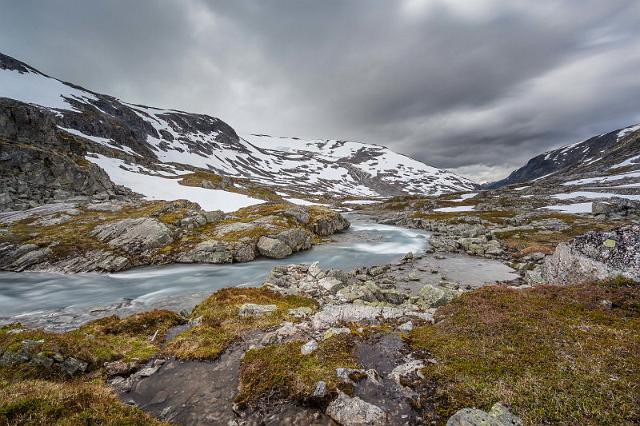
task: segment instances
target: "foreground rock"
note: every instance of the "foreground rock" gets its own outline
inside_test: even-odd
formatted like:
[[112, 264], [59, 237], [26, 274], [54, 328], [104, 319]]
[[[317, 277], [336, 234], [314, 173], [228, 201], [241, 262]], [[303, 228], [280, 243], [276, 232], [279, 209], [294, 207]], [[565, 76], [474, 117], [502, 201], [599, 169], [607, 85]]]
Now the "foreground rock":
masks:
[[341, 392], [337, 398], [330, 403], [326, 411], [327, 415], [343, 426], [370, 425], [382, 425], [386, 424], [386, 415], [384, 411], [378, 407], [372, 404], [366, 402], [357, 397], [351, 397]]
[[541, 282], [555, 284], [575, 284], [589, 282], [621, 275], [636, 280], [640, 280], [640, 226], [632, 225], [607, 232], [590, 232], [576, 238], [569, 242], [558, 245], [553, 255], [546, 258], [542, 267], [530, 274], [529, 279], [533, 282]]
[[488, 413], [478, 409], [465, 408], [459, 411], [450, 418], [447, 422], [447, 426], [523, 426], [522, 420], [511, 412], [507, 407], [500, 403], [495, 403]]
[[289, 204], [263, 204], [245, 208], [229, 214], [218, 211], [205, 212], [196, 204], [188, 201], [154, 202], [109, 200], [102, 202], [61, 203], [42, 206], [25, 211], [0, 213], [0, 270], [25, 271], [86, 272], [90, 271], [115, 272], [137, 266], [174, 263], [227, 263], [252, 261], [257, 255], [280, 259], [299, 251], [311, 248], [313, 240], [348, 228], [350, 223], [337, 212], [320, 206], [293, 206]]

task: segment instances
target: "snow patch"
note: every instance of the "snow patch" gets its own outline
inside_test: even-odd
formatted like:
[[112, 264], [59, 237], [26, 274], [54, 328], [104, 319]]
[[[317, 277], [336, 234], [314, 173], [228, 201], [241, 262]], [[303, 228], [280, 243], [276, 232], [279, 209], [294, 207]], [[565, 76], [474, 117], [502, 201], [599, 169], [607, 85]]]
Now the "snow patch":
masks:
[[558, 205], [541, 207], [540, 209], [544, 209], [553, 210], [565, 213], [571, 213], [575, 214], [586, 213], [591, 213], [593, 204], [592, 202], [586, 202], [584, 203], [577, 203], [562, 205]]
[[227, 212], [231, 212], [247, 206], [263, 203], [263, 200], [255, 199], [242, 194], [233, 193], [220, 190], [214, 190], [180, 185], [178, 180], [159, 176], [151, 176], [140, 172], [144, 169], [137, 166], [129, 166], [124, 161], [95, 153], [96, 157], [87, 156], [86, 159], [102, 168], [114, 183], [125, 186], [133, 191], [144, 195], [147, 200], [165, 200], [170, 201], [184, 199], [198, 203], [205, 211], [220, 210]]
[[475, 206], [470, 206], [465, 205], [465, 206], [446, 207], [442, 208], [438, 208], [434, 209], [434, 211], [439, 212], [460, 212], [473, 211], [475, 208]]
[[41, 74], [33, 72], [19, 72], [18, 70], [0, 69], [0, 97], [8, 98], [31, 104], [35, 104], [47, 108], [63, 110], [75, 110], [67, 99], [75, 99], [82, 102], [90, 100], [98, 100], [95, 96], [88, 92], [71, 87], [53, 78], [47, 77]]

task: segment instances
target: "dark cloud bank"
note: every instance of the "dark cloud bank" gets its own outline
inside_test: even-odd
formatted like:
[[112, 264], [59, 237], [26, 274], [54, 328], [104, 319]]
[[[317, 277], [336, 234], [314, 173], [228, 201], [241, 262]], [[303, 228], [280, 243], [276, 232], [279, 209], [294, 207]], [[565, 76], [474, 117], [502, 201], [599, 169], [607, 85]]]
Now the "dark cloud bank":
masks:
[[636, 0], [542, 0], [536, 1], [500, 0], [250, 0], [209, 1], [199, 0], [46, 1], [0, 0], [0, 50], [59, 78], [133, 102], [212, 114], [226, 120], [238, 130], [307, 137], [350, 139], [385, 145], [436, 166], [448, 168], [479, 180], [499, 178], [531, 156], [553, 147], [640, 121], [640, 3]]

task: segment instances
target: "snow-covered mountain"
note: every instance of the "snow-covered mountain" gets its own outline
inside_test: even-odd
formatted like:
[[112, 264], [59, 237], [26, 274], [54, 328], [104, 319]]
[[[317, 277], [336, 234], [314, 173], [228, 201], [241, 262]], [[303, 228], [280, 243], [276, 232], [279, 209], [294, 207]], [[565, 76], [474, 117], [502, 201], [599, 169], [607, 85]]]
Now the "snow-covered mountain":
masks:
[[543, 153], [529, 160], [526, 165], [514, 171], [505, 179], [486, 185], [487, 188], [497, 188], [509, 185], [543, 181], [558, 183], [565, 181], [575, 180], [581, 177], [607, 176], [624, 167], [632, 171], [640, 167], [640, 125], [634, 125], [592, 137], [586, 140]]
[[[221, 120], [212, 116], [131, 104], [60, 81], [10, 57], [0, 54], [0, 123], [6, 124], [0, 134], [2, 144], [11, 143], [11, 166], [17, 177], [7, 173], [0, 176], [7, 183], [5, 196], [13, 198], [20, 195], [21, 182], [31, 180], [20, 163], [26, 149], [33, 158], [33, 147], [51, 149], [58, 153], [72, 152], [104, 170], [113, 182], [144, 194], [150, 191], [149, 185], [136, 185], [135, 174], [152, 176], [159, 180], [152, 187], [188, 174], [205, 171], [226, 179], [219, 188], [239, 192], [245, 187], [265, 185], [281, 194], [339, 197], [350, 196], [382, 197], [403, 194], [436, 194], [473, 189], [476, 185], [469, 180], [424, 164], [380, 146], [333, 140], [304, 140], [255, 134], [238, 135], [235, 130]], [[79, 191], [70, 184], [68, 175], [56, 188], [59, 192], [82, 193], [99, 190], [87, 178], [83, 189]], [[83, 172], [78, 159], [74, 157], [75, 174]], [[41, 176], [37, 185], [46, 187], [49, 177]], [[39, 198], [50, 199], [53, 195], [45, 190]], [[126, 180], [113, 170], [127, 170]]]

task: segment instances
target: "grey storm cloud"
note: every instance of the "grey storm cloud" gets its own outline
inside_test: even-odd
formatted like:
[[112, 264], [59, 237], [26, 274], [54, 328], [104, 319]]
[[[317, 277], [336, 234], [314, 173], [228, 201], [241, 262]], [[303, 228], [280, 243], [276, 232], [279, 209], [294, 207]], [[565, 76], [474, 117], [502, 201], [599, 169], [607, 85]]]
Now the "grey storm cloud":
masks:
[[535, 2], [514, 0], [232, 0], [226, 1], [180, 0], [93, 1], [79, 0], [20, 1], [0, 0], [0, 51], [27, 62], [52, 76], [136, 103], [207, 113], [220, 117], [241, 132], [255, 132], [311, 138], [336, 138], [381, 144], [435, 166], [447, 168], [479, 180], [496, 180], [537, 153], [600, 133], [640, 122], [640, 3], [636, 0], [540, 0]]

